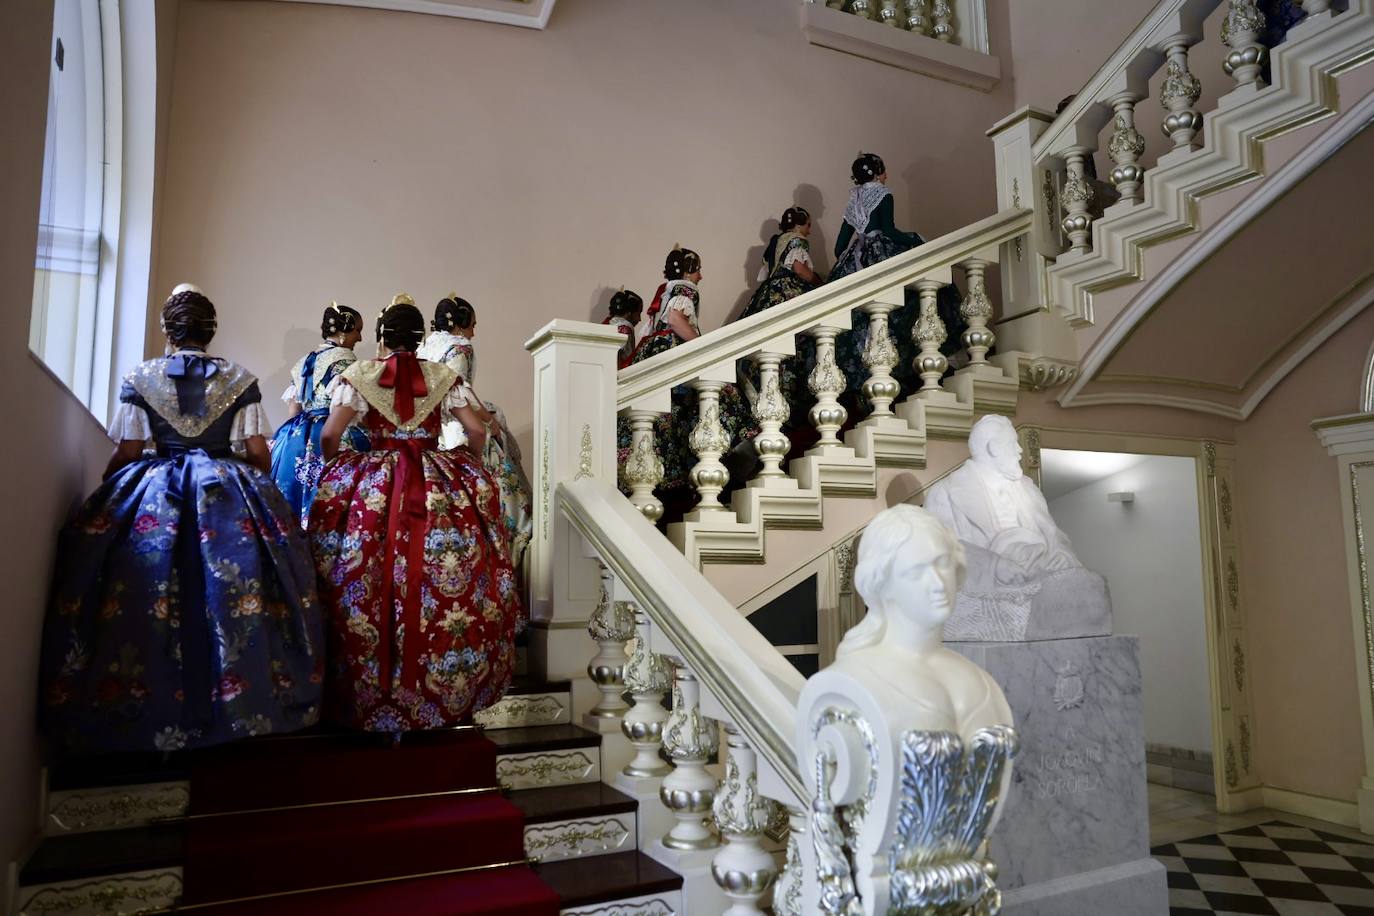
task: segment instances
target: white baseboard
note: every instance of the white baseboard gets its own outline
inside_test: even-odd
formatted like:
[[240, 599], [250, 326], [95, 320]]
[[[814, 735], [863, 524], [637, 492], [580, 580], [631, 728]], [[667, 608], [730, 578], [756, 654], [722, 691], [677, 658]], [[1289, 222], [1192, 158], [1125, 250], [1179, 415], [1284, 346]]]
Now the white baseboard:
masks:
[[1264, 806], [1275, 810], [1321, 820], [1342, 826], [1358, 829], [1360, 823], [1358, 805], [1354, 802], [1313, 795], [1266, 785], [1263, 789]]

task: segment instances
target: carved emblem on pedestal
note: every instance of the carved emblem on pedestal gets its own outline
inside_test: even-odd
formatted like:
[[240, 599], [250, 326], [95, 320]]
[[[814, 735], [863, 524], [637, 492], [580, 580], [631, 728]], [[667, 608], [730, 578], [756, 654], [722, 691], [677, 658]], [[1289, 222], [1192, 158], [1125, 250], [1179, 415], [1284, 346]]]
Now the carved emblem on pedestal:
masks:
[[1057, 675], [1053, 697], [1053, 701], [1057, 710], [1064, 711], [1082, 706], [1085, 699], [1085, 690], [1080, 670], [1071, 662], [1066, 662], [1056, 671]]

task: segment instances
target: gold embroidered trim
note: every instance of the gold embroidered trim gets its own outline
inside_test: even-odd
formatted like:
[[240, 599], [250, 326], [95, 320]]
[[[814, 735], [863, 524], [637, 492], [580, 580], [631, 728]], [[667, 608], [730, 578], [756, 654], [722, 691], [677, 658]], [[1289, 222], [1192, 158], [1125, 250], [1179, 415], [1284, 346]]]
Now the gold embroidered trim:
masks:
[[198, 437], [224, 414], [257, 379], [244, 368], [222, 358], [213, 358], [220, 370], [206, 381], [206, 412], [203, 417], [185, 416], [181, 415], [174, 381], [166, 375], [166, 359], [159, 358], [143, 362], [126, 377], [126, 381], [154, 412], [168, 422], [179, 435], [188, 438]]
[[410, 431], [417, 429], [442, 401], [449, 391], [458, 380], [457, 374], [441, 364], [420, 360], [419, 365], [424, 376], [428, 394], [415, 402], [415, 413], [409, 421], [403, 423], [396, 412], [393, 390], [379, 385], [378, 381], [386, 366], [383, 360], [360, 360], [352, 365], [339, 376], [356, 389], [372, 408], [376, 409], [399, 430]]
[[[345, 362], [350, 365], [359, 359], [353, 350], [332, 344], [330, 350], [321, 350], [316, 358], [314, 373], [315, 404], [302, 405], [307, 408], [328, 406], [328, 399], [324, 397], [325, 385], [321, 381], [327, 376], [330, 369], [340, 362]], [[301, 388], [303, 368], [308, 355], [296, 362], [291, 372], [294, 394], [298, 396]]]

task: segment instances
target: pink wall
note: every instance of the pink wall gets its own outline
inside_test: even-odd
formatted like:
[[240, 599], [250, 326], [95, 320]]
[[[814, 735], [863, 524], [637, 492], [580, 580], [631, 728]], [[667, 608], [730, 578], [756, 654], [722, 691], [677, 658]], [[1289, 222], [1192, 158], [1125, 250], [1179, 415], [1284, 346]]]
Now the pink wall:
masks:
[[0, 528], [7, 533], [4, 552], [0, 552], [0, 581], [5, 582], [6, 600], [0, 620], [0, 786], [0, 864], [15, 859], [34, 834], [37, 820], [40, 752], [35, 730], [38, 645], [58, 526], [71, 505], [95, 483], [110, 449], [103, 432], [83, 406], [27, 353], [27, 331], [33, 286], [52, 13], [52, 0], [31, 0], [22, 4], [0, 4], [0, 117], [5, 125], [5, 139], [0, 148], [0, 276], [0, 311], [7, 332], [0, 336], [0, 391], [7, 392], [6, 425], [11, 440], [0, 461]]
[[1320, 444], [1309, 425], [1314, 418], [1357, 412], [1362, 365], [1374, 335], [1374, 310], [1368, 310], [1308, 358], [1237, 430], [1237, 478], [1243, 602], [1248, 612], [1260, 775], [1268, 785], [1353, 801], [1363, 769], [1361, 734], [1337, 463]]
[[[358, 307], [370, 321], [397, 290], [409, 291], [426, 309], [453, 288], [479, 309], [479, 392], [503, 404], [519, 436], [529, 439], [533, 373], [522, 343], [552, 317], [601, 318], [609, 293], [623, 283], [648, 298], [660, 281], [663, 256], [676, 241], [703, 253], [703, 324], [712, 328], [743, 305], [753, 284], [763, 244], [783, 208], [799, 200], [818, 216], [817, 246], [826, 265], [847, 195], [849, 162], [862, 147], [886, 156], [900, 224], [936, 236], [994, 211], [992, 146], [982, 133], [1012, 108], [1008, 82], [988, 95], [808, 44], [800, 30], [796, 0], [563, 0], [545, 32], [447, 18], [295, 3], [186, 0], [180, 14], [158, 290], [187, 278], [202, 284], [223, 310], [217, 349], [263, 376], [265, 390], [285, 387], [288, 366], [316, 341], [319, 313], [331, 297]], [[1006, 1], [993, 0], [994, 46], [1006, 50]]]

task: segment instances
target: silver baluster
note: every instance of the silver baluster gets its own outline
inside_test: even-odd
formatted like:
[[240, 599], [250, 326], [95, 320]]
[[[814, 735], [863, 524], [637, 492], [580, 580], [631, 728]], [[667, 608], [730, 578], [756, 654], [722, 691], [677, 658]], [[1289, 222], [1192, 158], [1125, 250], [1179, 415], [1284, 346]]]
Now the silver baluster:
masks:
[[719, 845], [719, 840], [706, 824], [706, 818], [710, 815], [716, 792], [716, 780], [704, 767], [717, 756], [719, 745], [718, 727], [716, 722], [701, 715], [699, 703], [699, 682], [679, 658], [671, 660], [676, 665], [673, 689], [673, 710], [664, 729], [664, 746], [673, 760], [674, 770], [662, 780], [660, 798], [677, 822], [663, 839], [663, 844], [671, 849], [694, 850], [714, 848]]
[[1061, 194], [1061, 198], [1066, 207], [1067, 213], [1063, 220], [1062, 226], [1069, 239], [1073, 251], [1086, 253], [1090, 248], [1092, 218], [1088, 210], [1094, 195], [1092, 186], [1086, 175], [1085, 161], [1092, 151], [1087, 147], [1077, 146], [1066, 149], [1065, 156], [1068, 176]]
[[1140, 97], [1133, 92], [1125, 92], [1113, 97], [1111, 101], [1114, 111], [1114, 128], [1108, 148], [1109, 155], [1115, 165], [1110, 177], [1120, 194], [1121, 200], [1138, 202], [1142, 200], [1142, 181], [1145, 170], [1136, 163], [1145, 148], [1145, 139], [1135, 126], [1134, 108]]
[[881, 0], [881, 9], [879, 13], [879, 18], [882, 23], [888, 26], [896, 28], [900, 26], [898, 10], [898, 6], [899, 0]]
[[890, 405], [900, 392], [900, 384], [890, 375], [898, 360], [897, 351], [888, 327], [888, 317], [894, 306], [886, 303], [873, 302], [863, 308], [870, 320], [869, 337], [862, 354], [862, 362], [870, 373], [862, 388], [863, 393], [873, 406], [870, 418], [894, 417]]
[[954, 37], [953, 10], [948, 0], [934, 0], [932, 11], [934, 24], [931, 30], [931, 35], [942, 42], [952, 42]]
[[699, 419], [690, 435], [689, 444], [700, 460], [689, 473], [701, 499], [693, 513], [723, 512], [727, 510], [718, 499], [729, 479], [729, 473], [720, 459], [730, 446], [729, 438], [720, 421], [719, 410], [719, 395], [724, 383], [701, 379], [694, 383], [698, 393]]
[[948, 367], [948, 360], [940, 353], [940, 347], [947, 339], [947, 330], [937, 311], [937, 293], [943, 284], [937, 281], [922, 279], [917, 281], [920, 298], [918, 318], [913, 328], [912, 335], [920, 350], [914, 361], [914, 368], [922, 381], [921, 391], [940, 390], [939, 382]]
[[846, 378], [835, 361], [835, 339], [839, 331], [834, 328], [818, 328], [811, 331], [816, 346], [816, 363], [808, 378], [808, 387], [817, 400], [808, 413], [809, 420], [820, 434], [820, 438], [815, 448], [843, 447], [837, 435], [847, 418], [847, 411], [838, 401], [838, 395], [844, 390]]
[[1166, 77], [1161, 87], [1160, 102], [1168, 113], [1162, 124], [1162, 131], [1173, 141], [1175, 149], [1197, 147], [1193, 140], [1201, 130], [1203, 121], [1202, 115], [1194, 108], [1201, 94], [1201, 84], [1188, 68], [1188, 43], [1184, 38], [1178, 38], [1170, 43], [1166, 50]]
[[1229, 0], [1229, 7], [1222, 29], [1222, 40], [1231, 50], [1223, 61], [1223, 69], [1229, 75], [1233, 76], [1242, 87], [1258, 85], [1262, 69], [1269, 51], [1258, 41], [1266, 22], [1264, 14], [1259, 10], [1253, 0]]
[[671, 767], [659, 757], [663, 728], [670, 713], [662, 705], [663, 696], [669, 690], [669, 675], [661, 657], [651, 652], [648, 645], [649, 622], [646, 614], [632, 606], [636, 625], [635, 645], [624, 675], [625, 682], [634, 702], [621, 721], [622, 730], [635, 749], [635, 756], [624, 768], [625, 775], [632, 777], [655, 777], [667, 775]]
[[926, 11], [926, 0], [905, 0], [905, 10], [906, 14], [905, 25], [906, 29], [917, 34], [927, 34], [931, 26], [931, 22]]
[[987, 366], [986, 354], [995, 342], [995, 334], [987, 325], [993, 315], [993, 307], [985, 287], [984, 273], [988, 262], [972, 259], [961, 264], [967, 275], [968, 291], [959, 311], [969, 327], [961, 335], [961, 340], [970, 355], [969, 366]]
[[805, 876], [801, 850], [803, 844], [808, 841], [806, 812], [802, 809], [789, 806], [787, 810], [789, 830], [785, 864], [774, 885], [773, 905], [775, 916], [803, 916], [803, 905]]
[[754, 437], [754, 446], [763, 466], [751, 483], [766, 486], [768, 481], [787, 479], [780, 465], [790, 448], [791, 442], [782, 432], [782, 425], [790, 415], [789, 405], [781, 393], [779, 367], [782, 356], [774, 353], [761, 353], [754, 356], [759, 372], [759, 391], [753, 414], [760, 424], [760, 432]]
[[757, 779], [757, 755], [742, 735], [732, 726], [725, 727], [728, 752], [725, 777], [717, 792], [714, 804], [714, 814], [725, 843], [712, 861], [712, 875], [733, 904], [725, 912], [725, 916], [764, 916], [759, 904], [769, 889], [776, 873], [773, 857], [762, 847], [761, 838], [773, 818], [776, 803], [758, 794]]
[[602, 564], [601, 569], [601, 592], [598, 604], [589, 620], [588, 631], [600, 648], [587, 667], [588, 675], [602, 695], [601, 700], [588, 712], [591, 717], [610, 719], [622, 717], [629, 706], [623, 698], [625, 669], [628, 659], [625, 649], [625, 643], [635, 635], [634, 614], [628, 602], [614, 601], [613, 574]]
[[622, 478], [630, 490], [629, 500], [649, 521], [657, 521], [664, 512], [664, 505], [654, 494], [655, 488], [662, 482], [664, 475], [664, 465], [657, 453], [654, 424], [660, 414], [647, 410], [632, 410], [627, 413], [631, 432], [631, 443], [630, 452], [622, 471]]

